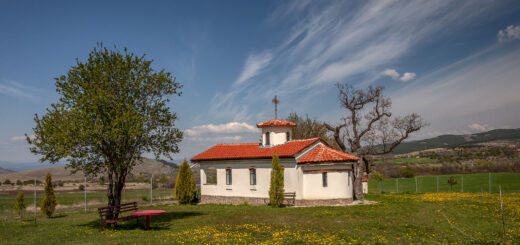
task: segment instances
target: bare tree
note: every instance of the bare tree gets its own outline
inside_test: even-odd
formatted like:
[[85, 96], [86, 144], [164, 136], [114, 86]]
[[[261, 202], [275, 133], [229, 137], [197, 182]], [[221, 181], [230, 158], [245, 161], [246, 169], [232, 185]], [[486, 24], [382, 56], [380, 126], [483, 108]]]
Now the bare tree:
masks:
[[337, 84], [339, 92], [338, 96], [341, 106], [346, 109], [347, 115], [341, 118], [339, 125], [332, 125], [324, 123], [325, 127], [331, 132], [335, 141], [342, 151], [357, 154], [362, 159], [354, 165], [354, 198], [360, 200], [364, 199], [362, 188], [362, 177], [364, 173], [370, 173], [370, 156], [390, 153], [396, 147], [413, 133], [428, 125], [419, 114], [414, 113], [401, 117], [392, 118], [391, 107], [392, 103], [390, 99], [383, 94], [384, 86], [379, 86], [375, 87], [369, 86], [364, 90], [355, 88], [350, 84]]

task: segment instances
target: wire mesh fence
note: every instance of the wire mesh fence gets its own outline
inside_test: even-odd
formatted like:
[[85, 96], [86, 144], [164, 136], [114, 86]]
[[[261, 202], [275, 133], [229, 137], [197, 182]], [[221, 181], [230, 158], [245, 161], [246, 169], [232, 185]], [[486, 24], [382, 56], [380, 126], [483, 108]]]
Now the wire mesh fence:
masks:
[[[89, 190], [89, 185], [82, 191], [78, 190], [71, 192], [67, 192], [55, 191], [57, 203], [56, 214], [61, 214], [73, 212], [93, 211], [100, 207], [107, 205], [108, 199], [106, 190]], [[135, 190], [136, 189], [123, 190], [121, 202], [137, 202], [139, 206], [144, 206], [154, 204], [169, 203], [174, 201], [174, 190], [169, 188], [150, 188]], [[0, 194], [0, 217], [5, 219], [19, 217], [13, 210], [16, 200], [16, 196], [19, 190], [14, 189], [6, 191], [5, 188]], [[36, 215], [41, 216], [40, 205], [45, 194], [39, 185], [36, 194], [36, 202], [34, 196], [34, 191], [24, 188], [24, 201], [26, 208], [25, 216], [30, 217]], [[36, 209], [33, 204], [36, 203]]]
[[[371, 179], [368, 183], [368, 189], [369, 193], [424, 193], [447, 192], [463, 192], [476, 193], [480, 192], [499, 193], [499, 186], [506, 192], [520, 192], [520, 173], [480, 173], [478, 174], [461, 174], [447, 175], [425, 176], [418, 176], [411, 178], [387, 178], [382, 181]], [[448, 181], [452, 176], [455, 180], [451, 185]]]

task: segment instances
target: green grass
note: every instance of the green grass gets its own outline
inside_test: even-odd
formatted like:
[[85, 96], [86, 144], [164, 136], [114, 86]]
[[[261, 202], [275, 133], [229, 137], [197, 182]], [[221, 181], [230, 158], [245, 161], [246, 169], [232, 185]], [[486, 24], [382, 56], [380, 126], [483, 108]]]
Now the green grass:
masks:
[[[59, 205], [67, 206], [69, 207], [58, 208], [56, 213], [69, 213], [72, 211], [84, 211], [84, 199], [85, 197], [83, 192], [77, 192], [75, 193], [57, 193], [56, 198]], [[150, 200], [150, 190], [130, 190], [124, 192], [122, 200], [124, 202], [136, 201], [141, 204], [149, 204]], [[13, 210], [12, 211], [16, 199], [16, 195], [0, 195], [0, 216], [10, 216], [14, 215]], [[94, 203], [87, 207], [92, 210], [100, 206], [106, 205], [108, 199], [105, 191], [98, 192], [87, 192], [87, 203]], [[155, 201], [164, 200], [173, 200], [173, 190], [154, 190], [152, 194]], [[26, 206], [33, 205], [34, 197], [32, 192], [28, 193], [26, 191], [24, 199]], [[39, 192], [37, 194], [36, 203], [38, 208], [43, 198], [43, 193]]]
[[[472, 193], [489, 192], [489, 173], [482, 173], [480, 174], [464, 174], [421, 176], [417, 176], [417, 191], [420, 193], [437, 192], [437, 178], [438, 176], [439, 186], [438, 192], [451, 192], [450, 186], [447, 181], [450, 176], [456, 177], [458, 183], [453, 186], [453, 192], [468, 192]], [[491, 173], [491, 192], [496, 194], [499, 190], [499, 185], [504, 192], [520, 192], [520, 173]], [[416, 193], [416, 178], [399, 178], [396, 183], [396, 178], [388, 178], [383, 180], [382, 186], [384, 193], [393, 193], [397, 192], [396, 184], [400, 193]], [[368, 185], [369, 193], [380, 193], [380, 186], [378, 181], [370, 179]], [[463, 182], [463, 189], [460, 188]]]
[[[29, 220], [23, 221], [12, 219], [0, 221], [0, 235], [3, 244], [194, 244], [254, 244], [258, 243], [273, 244], [387, 244], [438, 244], [458, 243], [495, 244], [502, 242], [502, 228], [497, 194], [481, 194], [436, 193], [434, 194], [397, 194], [367, 195], [368, 199], [378, 201], [373, 205], [334, 207], [277, 208], [262, 206], [203, 205], [187, 206], [170, 205], [166, 206], [142, 207], [166, 210], [166, 214], [152, 217], [150, 232], [143, 230], [143, 222], [128, 221], [104, 232], [100, 231], [98, 218], [96, 212], [66, 214], [50, 219], [39, 216], [36, 225]], [[508, 243], [517, 245], [520, 241], [520, 194], [505, 194], [505, 212]]]
[[383, 160], [379, 160], [375, 161], [375, 164], [378, 164], [388, 162], [396, 164], [416, 163], [434, 163], [437, 161], [434, 159], [423, 157], [419, 157], [421, 158], [398, 158]]

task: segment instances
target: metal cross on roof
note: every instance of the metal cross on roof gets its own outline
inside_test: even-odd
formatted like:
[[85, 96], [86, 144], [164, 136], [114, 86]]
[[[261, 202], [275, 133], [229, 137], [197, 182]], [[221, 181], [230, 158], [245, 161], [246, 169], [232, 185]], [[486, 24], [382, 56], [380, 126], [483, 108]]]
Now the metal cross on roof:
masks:
[[272, 101], [275, 105], [275, 119], [277, 119], [277, 105], [280, 101], [278, 100], [276, 94], [274, 98]]

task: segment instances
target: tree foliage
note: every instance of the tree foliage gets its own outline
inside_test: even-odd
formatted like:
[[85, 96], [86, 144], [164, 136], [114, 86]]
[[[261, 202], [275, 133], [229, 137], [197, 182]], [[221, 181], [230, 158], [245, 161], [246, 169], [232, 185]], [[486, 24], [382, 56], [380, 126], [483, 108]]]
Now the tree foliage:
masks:
[[323, 122], [319, 121], [316, 118], [312, 119], [307, 115], [304, 117], [293, 112], [285, 120], [296, 123], [296, 126], [292, 128], [292, 139], [307, 139], [312, 138], [319, 137], [329, 144], [331, 146], [335, 148], [339, 149], [333, 138], [330, 135], [330, 133]]
[[274, 207], [278, 207], [282, 206], [284, 198], [284, 175], [282, 167], [281, 167], [279, 158], [277, 154], [275, 153], [272, 158], [272, 166], [270, 184], [269, 193], [270, 201], [270, 205]]
[[195, 196], [196, 188], [194, 178], [190, 166], [185, 158], [180, 167], [179, 171], [175, 185], [175, 196], [177, 200], [180, 204], [190, 204], [194, 200]]
[[54, 189], [52, 183], [52, 178], [50, 173], [47, 173], [44, 188], [44, 197], [42, 201], [41, 208], [42, 213], [46, 215], [50, 218], [55, 211], [55, 208], [57, 204], [56, 197], [54, 191]]
[[389, 153], [402, 142], [409, 137], [411, 133], [418, 131], [428, 125], [419, 114], [414, 113], [404, 116], [396, 117], [392, 118], [391, 108], [392, 100], [384, 95], [384, 87], [380, 86], [377, 87], [369, 86], [365, 89], [356, 89], [353, 85], [337, 83], [338, 97], [341, 107], [345, 109], [346, 115], [340, 118], [340, 122], [336, 125], [324, 124], [327, 129], [332, 133], [334, 140], [342, 151], [346, 152], [350, 152], [361, 156], [361, 160], [354, 165], [354, 197], [357, 199], [364, 199], [361, 180], [364, 173], [370, 173], [369, 162], [369, 155], [377, 155]]
[[43, 116], [34, 115], [36, 125], [33, 129], [36, 138], [26, 137], [32, 153], [41, 155], [40, 161], [55, 163], [64, 158], [73, 172], [82, 171], [85, 175], [94, 177], [100, 173], [108, 175], [108, 205], [120, 204], [122, 190], [127, 176], [135, 165], [139, 163], [143, 153], [152, 153], [158, 158], [163, 155], [171, 159], [173, 154], [179, 152], [178, 145], [182, 138], [182, 132], [175, 127], [176, 114], [171, 112], [168, 104], [170, 95], [180, 95], [181, 84], [176, 81], [172, 74], [163, 70], [157, 71], [152, 68], [152, 61], [127, 51], [126, 47], [123, 51], [117, 49], [109, 50], [100, 43], [90, 53], [85, 63], [77, 59], [75, 65], [71, 67], [67, 74], [56, 78], [56, 89], [60, 97], [58, 102], [52, 104]]
[[20, 214], [20, 217], [23, 221], [23, 215], [26, 209], [25, 203], [24, 200], [24, 195], [22, 191], [19, 191], [16, 198], [16, 202], [14, 206], [14, 210], [19, 216]]

